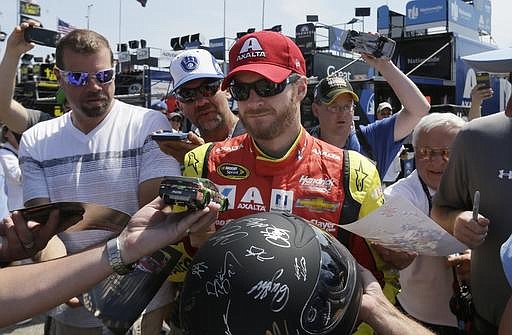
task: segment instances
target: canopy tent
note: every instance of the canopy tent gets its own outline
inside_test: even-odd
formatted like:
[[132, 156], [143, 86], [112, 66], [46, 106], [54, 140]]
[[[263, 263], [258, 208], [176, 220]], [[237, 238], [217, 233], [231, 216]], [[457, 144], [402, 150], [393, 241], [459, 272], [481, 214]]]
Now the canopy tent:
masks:
[[506, 49], [501, 49], [483, 52], [462, 57], [462, 58], [466, 63], [477, 71], [489, 72], [496, 73], [505, 73], [512, 72], [512, 48], [504, 48]]

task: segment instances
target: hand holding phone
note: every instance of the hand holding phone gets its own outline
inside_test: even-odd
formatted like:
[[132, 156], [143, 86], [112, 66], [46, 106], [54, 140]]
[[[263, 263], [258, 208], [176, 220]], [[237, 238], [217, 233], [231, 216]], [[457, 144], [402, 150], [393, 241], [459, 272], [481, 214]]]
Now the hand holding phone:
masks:
[[24, 38], [26, 42], [31, 42], [39, 45], [51, 47], [56, 47], [57, 43], [61, 39], [61, 34], [57, 32], [37, 27], [29, 26], [24, 31]]
[[82, 204], [78, 202], [57, 202], [55, 203], [50, 203], [28, 207], [16, 210], [16, 211], [20, 212], [27, 221], [31, 220], [37, 222], [41, 224], [45, 224], [48, 220], [50, 212], [55, 209], [59, 209], [59, 221], [62, 223], [66, 222], [68, 219], [72, 218], [74, 219], [81, 216], [86, 212]]
[[[477, 85], [479, 85], [480, 85], [480, 89], [486, 89], [490, 88], [490, 77], [489, 73], [483, 72], [478, 72], [476, 75]], [[482, 85], [479, 84], [484, 84]]]
[[175, 132], [168, 130], [160, 130], [156, 131], [151, 134], [151, 138], [156, 141], [177, 141], [186, 140], [188, 136], [188, 133], [176, 132]]
[[190, 151], [201, 145], [205, 143], [203, 139], [194, 133], [191, 132], [187, 134], [187, 140], [156, 140], [162, 152], [175, 158], [178, 162], [183, 163], [185, 155]]

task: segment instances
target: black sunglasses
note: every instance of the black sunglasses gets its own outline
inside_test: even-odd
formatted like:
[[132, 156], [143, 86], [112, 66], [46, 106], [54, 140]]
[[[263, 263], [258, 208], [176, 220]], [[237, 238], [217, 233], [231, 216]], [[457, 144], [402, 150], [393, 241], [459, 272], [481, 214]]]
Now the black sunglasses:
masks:
[[202, 97], [211, 97], [215, 95], [219, 89], [221, 85], [221, 80], [217, 80], [213, 81], [208, 81], [195, 88], [187, 88], [183, 87], [176, 90], [175, 95], [177, 100], [183, 103], [189, 103], [194, 102], [197, 98], [197, 94], [200, 93]]
[[275, 83], [267, 79], [262, 79], [257, 81], [253, 83], [246, 83], [232, 82], [229, 87], [232, 98], [238, 101], [243, 101], [249, 99], [251, 88], [255, 91], [258, 96], [263, 97], [269, 97], [274, 96], [283, 92], [287, 85], [296, 82], [300, 77], [299, 75], [294, 73], [287, 78], [283, 81], [279, 83]]

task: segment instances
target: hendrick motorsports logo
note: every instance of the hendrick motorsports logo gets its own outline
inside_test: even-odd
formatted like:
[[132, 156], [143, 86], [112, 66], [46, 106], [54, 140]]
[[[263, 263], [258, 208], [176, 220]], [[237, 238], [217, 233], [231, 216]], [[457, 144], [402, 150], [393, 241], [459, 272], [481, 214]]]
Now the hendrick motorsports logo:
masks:
[[319, 192], [326, 193], [330, 191], [334, 185], [334, 181], [332, 179], [328, 178], [316, 178], [310, 177], [306, 175], [301, 175], [299, 182], [301, 188], [310, 190], [314, 190]]

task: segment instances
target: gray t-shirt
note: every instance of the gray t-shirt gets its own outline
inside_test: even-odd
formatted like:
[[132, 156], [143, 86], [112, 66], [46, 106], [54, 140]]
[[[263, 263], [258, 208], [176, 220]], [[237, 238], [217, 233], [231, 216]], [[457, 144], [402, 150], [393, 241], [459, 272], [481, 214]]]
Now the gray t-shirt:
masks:
[[34, 125], [40, 122], [52, 119], [52, 116], [47, 113], [43, 112], [39, 110], [30, 109], [26, 109], [28, 117], [27, 124], [27, 129], [31, 128]]
[[473, 250], [471, 265], [471, 281], [472, 291], [475, 307], [479, 315], [498, 327], [503, 310], [512, 291], [505, 277], [500, 260], [500, 245], [512, 234], [512, 208], [511, 204], [512, 194], [512, 151], [510, 147], [512, 140], [512, 118], [507, 118], [503, 112], [471, 121], [459, 133], [454, 142], [449, 164], [444, 174], [439, 189], [434, 198], [434, 206], [444, 206], [462, 210], [472, 210], [472, 199], [475, 191], [479, 190], [481, 195], [480, 214], [490, 219], [489, 231], [485, 241], [482, 245]]

